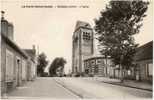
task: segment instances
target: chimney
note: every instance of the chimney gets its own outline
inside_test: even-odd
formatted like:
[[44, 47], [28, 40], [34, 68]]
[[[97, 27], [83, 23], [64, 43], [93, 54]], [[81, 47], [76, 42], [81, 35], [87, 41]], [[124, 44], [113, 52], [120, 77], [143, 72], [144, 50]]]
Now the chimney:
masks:
[[6, 12], [2, 11], [1, 12], [2, 16], [1, 14], [1, 34], [5, 35], [7, 37], [11, 40], [13, 40], [13, 34], [14, 28], [12, 23], [9, 23], [6, 19], [5, 21], [4, 14]]
[[1, 11], [1, 20], [4, 20], [4, 16], [5, 12], [3, 11]]
[[35, 45], [33, 45], [33, 50], [35, 50]]
[[15, 39], [13, 37], [14, 31], [14, 27], [12, 23], [8, 23], [8, 38], [12, 40]]
[[32, 47], [32, 48], [36, 55], [36, 49], [34, 44]]
[[4, 13], [6, 12], [2, 11], [1, 12], [1, 34], [2, 34], [6, 36], [7, 36], [8, 32], [8, 21], [4, 19]]

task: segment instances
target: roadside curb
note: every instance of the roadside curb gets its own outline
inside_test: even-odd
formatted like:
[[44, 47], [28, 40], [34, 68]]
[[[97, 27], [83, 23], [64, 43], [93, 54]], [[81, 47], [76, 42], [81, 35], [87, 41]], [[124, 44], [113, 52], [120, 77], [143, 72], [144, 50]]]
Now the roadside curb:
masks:
[[61, 85], [61, 86], [69, 91], [82, 99], [83, 99], [83, 95], [80, 94], [74, 91], [66, 86], [60, 82], [58, 80], [54, 79], [57, 84]]
[[137, 89], [144, 90], [152, 92], [152, 90], [151, 89], [147, 89], [138, 87], [132, 86], [121, 84], [108, 82], [103, 81], [99, 81], [101, 82], [110, 84], [115, 85], [126, 87], [133, 88]]
[[72, 88], [72, 85], [71, 87], [59, 80], [55, 79], [54, 79], [56, 83], [57, 83], [63, 87], [64, 88], [76, 95], [81, 99], [95, 99], [100, 98], [94, 95], [90, 94], [88, 94], [90, 93], [79, 88]]

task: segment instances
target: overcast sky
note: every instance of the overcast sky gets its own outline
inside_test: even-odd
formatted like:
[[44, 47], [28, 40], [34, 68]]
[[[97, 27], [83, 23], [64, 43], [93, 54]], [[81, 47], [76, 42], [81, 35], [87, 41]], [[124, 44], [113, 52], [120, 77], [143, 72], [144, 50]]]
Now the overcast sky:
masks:
[[[72, 36], [75, 26], [77, 20], [85, 21], [90, 23], [93, 28], [94, 24], [94, 18], [98, 17], [100, 13], [101, 10], [104, 9], [105, 5], [107, 4], [107, 0], [58, 0], [48, 0], [44, 1], [39, 0], [35, 0], [35, 2], [26, 0], [5, 0], [1, 1], [1, 5], [2, 3], [1, 9], [5, 11], [6, 12], [5, 17], [6, 19], [14, 24], [14, 39], [17, 44], [22, 48], [32, 48], [33, 43], [34, 44], [39, 46], [39, 51], [41, 52], [45, 52], [50, 62], [56, 57], [64, 57], [67, 61], [66, 67], [65, 69], [66, 73], [71, 68], [71, 64], [72, 60], [71, 61], [72, 53]], [[147, 13], [147, 17], [144, 19], [143, 26], [141, 29], [140, 33], [135, 36], [136, 42], [141, 44], [139, 45], [141, 45], [148, 42], [152, 40], [153, 36], [152, 28], [153, 24], [152, 8], [152, 4], [150, 4]], [[22, 8], [23, 5], [50, 5], [54, 6], [61, 5], [74, 5], [78, 7], [76, 8]], [[79, 7], [83, 5], [89, 6], [89, 8], [81, 8]]]

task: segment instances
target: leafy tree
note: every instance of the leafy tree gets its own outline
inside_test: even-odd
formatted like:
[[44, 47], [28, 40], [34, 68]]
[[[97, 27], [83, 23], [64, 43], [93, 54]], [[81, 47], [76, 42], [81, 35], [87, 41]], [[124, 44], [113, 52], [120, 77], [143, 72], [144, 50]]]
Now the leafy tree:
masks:
[[39, 76], [43, 76], [44, 74], [44, 70], [48, 63], [47, 59], [47, 55], [46, 57], [45, 53], [41, 53], [41, 55], [40, 53], [37, 59], [38, 60], [37, 71], [37, 75]]
[[123, 82], [123, 69], [127, 69], [132, 65], [133, 57], [137, 45], [134, 40], [133, 35], [139, 33], [139, 30], [142, 25], [142, 23], [141, 23], [144, 17], [146, 16], [145, 13], [147, 11], [148, 5], [150, 3], [141, 0], [123, 1], [119, 1], [111, 0], [107, 6], [106, 5], [106, 10], [101, 12], [100, 11], [101, 15], [98, 19], [95, 20], [95, 30], [98, 37], [97, 39], [98, 39], [100, 45], [100, 51], [103, 55], [111, 57], [115, 65], [119, 65], [119, 66], [121, 69], [121, 78]]
[[61, 57], [58, 57], [54, 59], [50, 66], [49, 70], [50, 76], [57, 76], [56, 70], [61, 67], [62, 69], [62, 73], [63, 71], [65, 63], [66, 65], [66, 60], [65, 59]]

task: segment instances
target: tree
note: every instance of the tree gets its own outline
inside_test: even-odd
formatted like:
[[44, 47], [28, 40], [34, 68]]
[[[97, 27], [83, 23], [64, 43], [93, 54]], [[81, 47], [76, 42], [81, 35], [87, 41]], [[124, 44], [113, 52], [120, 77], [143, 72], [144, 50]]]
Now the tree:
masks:
[[58, 68], [61, 68], [61, 73], [63, 73], [64, 65], [66, 64], [66, 60], [65, 59], [61, 57], [58, 57], [54, 59], [50, 66], [49, 70], [50, 76], [57, 76], [57, 73], [56, 72]]
[[132, 65], [133, 57], [137, 45], [134, 40], [133, 35], [139, 33], [139, 30], [142, 25], [142, 23], [141, 23], [144, 17], [146, 16], [145, 13], [147, 11], [148, 5], [150, 3], [141, 0], [123, 1], [117, 1], [111, 0], [107, 6], [106, 5], [106, 10], [101, 12], [101, 16], [97, 19], [95, 21], [95, 27], [96, 35], [98, 36], [97, 40], [98, 39], [100, 46], [101, 50], [100, 51], [103, 55], [111, 57], [112, 60], [115, 65], [119, 65], [119, 66], [121, 70], [121, 79], [123, 82], [123, 69], [127, 69]]
[[38, 60], [37, 71], [37, 75], [39, 76], [43, 76], [44, 74], [44, 70], [48, 63], [47, 59], [47, 55], [46, 57], [45, 53], [41, 53], [41, 55], [40, 53], [37, 59]]

